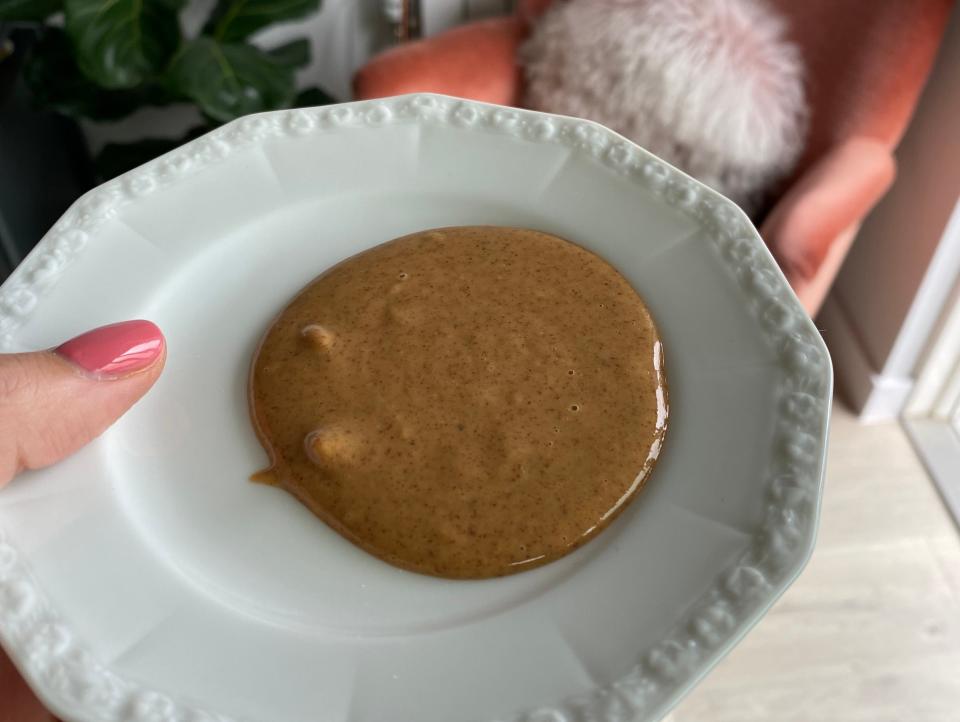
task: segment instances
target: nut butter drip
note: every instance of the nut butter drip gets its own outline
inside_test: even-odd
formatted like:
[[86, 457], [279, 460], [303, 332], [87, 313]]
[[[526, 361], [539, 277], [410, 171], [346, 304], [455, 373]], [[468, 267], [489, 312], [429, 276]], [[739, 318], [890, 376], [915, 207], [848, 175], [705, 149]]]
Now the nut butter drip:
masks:
[[667, 395], [659, 335], [645, 304], [625, 279], [603, 259], [561, 238], [531, 230], [484, 226], [446, 228], [404, 236], [348, 259], [319, 276], [296, 297], [270, 327], [254, 359], [250, 384], [251, 413], [259, 437], [273, 464], [253, 478], [286, 489], [338, 532], [384, 561], [418, 572], [450, 578], [494, 577], [532, 568], [563, 556], [599, 533], [643, 487], [655, 464], [667, 426]]

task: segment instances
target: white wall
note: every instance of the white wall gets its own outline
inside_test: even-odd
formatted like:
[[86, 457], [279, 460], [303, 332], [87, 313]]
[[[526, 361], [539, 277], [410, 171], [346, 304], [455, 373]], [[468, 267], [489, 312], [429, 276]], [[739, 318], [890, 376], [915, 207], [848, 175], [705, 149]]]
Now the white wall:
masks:
[[470, 19], [476, 19], [509, 12], [513, 6], [513, 0], [421, 0], [423, 19], [424, 35], [431, 35]]

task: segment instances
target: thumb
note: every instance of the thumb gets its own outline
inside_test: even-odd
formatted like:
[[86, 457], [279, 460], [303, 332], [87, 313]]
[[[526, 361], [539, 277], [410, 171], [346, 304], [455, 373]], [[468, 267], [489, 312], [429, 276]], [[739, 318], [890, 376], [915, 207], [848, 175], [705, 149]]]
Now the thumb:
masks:
[[153, 384], [162, 370], [166, 352], [165, 340], [159, 328], [149, 321], [134, 320], [97, 328], [68, 341], [54, 350], [31, 353], [0, 355], [0, 487], [21, 470], [40, 468], [66, 457], [100, 434], [137, 401]]

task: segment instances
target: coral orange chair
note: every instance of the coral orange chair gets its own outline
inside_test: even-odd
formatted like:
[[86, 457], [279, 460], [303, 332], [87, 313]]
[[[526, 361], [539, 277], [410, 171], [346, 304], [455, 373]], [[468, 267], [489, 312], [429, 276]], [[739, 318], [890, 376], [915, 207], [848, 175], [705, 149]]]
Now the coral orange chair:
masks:
[[[824, 299], [862, 221], [890, 185], [896, 172], [892, 152], [902, 135], [931, 66], [948, 18], [953, 0], [855, 0], [841, 4], [830, 0], [772, 0], [789, 22], [791, 39], [800, 47], [808, 70], [808, 97], [812, 111], [810, 131], [804, 155], [780, 199], [761, 220], [761, 232], [807, 310], [814, 315]], [[523, 77], [516, 61], [518, 48], [552, 0], [520, 0], [516, 14], [460, 26], [433, 37], [397, 46], [377, 56], [357, 72], [354, 85], [356, 98], [383, 97], [421, 90], [507, 105], [521, 104]]]

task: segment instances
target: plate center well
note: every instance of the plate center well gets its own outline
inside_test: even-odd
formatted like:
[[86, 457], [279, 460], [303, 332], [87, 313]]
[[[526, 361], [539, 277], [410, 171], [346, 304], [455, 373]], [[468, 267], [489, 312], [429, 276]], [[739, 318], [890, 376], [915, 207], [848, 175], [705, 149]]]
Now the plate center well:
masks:
[[[124, 506], [137, 528], [165, 560], [200, 589], [235, 610], [277, 624], [321, 632], [349, 634], [403, 634], [465, 623], [505, 610], [557, 584], [607, 543], [601, 537], [574, 555], [543, 568], [508, 578], [468, 582], [437, 579], [396, 569], [363, 552], [322, 523], [286, 492], [249, 482], [250, 473], [266, 466], [266, 458], [253, 433], [247, 412], [246, 381], [252, 353], [272, 318], [304, 284], [333, 264], [368, 247], [415, 229], [477, 222], [542, 227], [543, 220], [521, 209], [450, 197], [440, 199], [420, 194], [415, 197], [400, 196], [340, 199], [296, 205], [261, 220], [258, 224], [235, 229], [183, 264], [152, 299], [146, 313], [163, 327], [169, 340], [168, 364], [157, 386], [109, 438]], [[400, 226], [391, 208], [403, 208]]]

